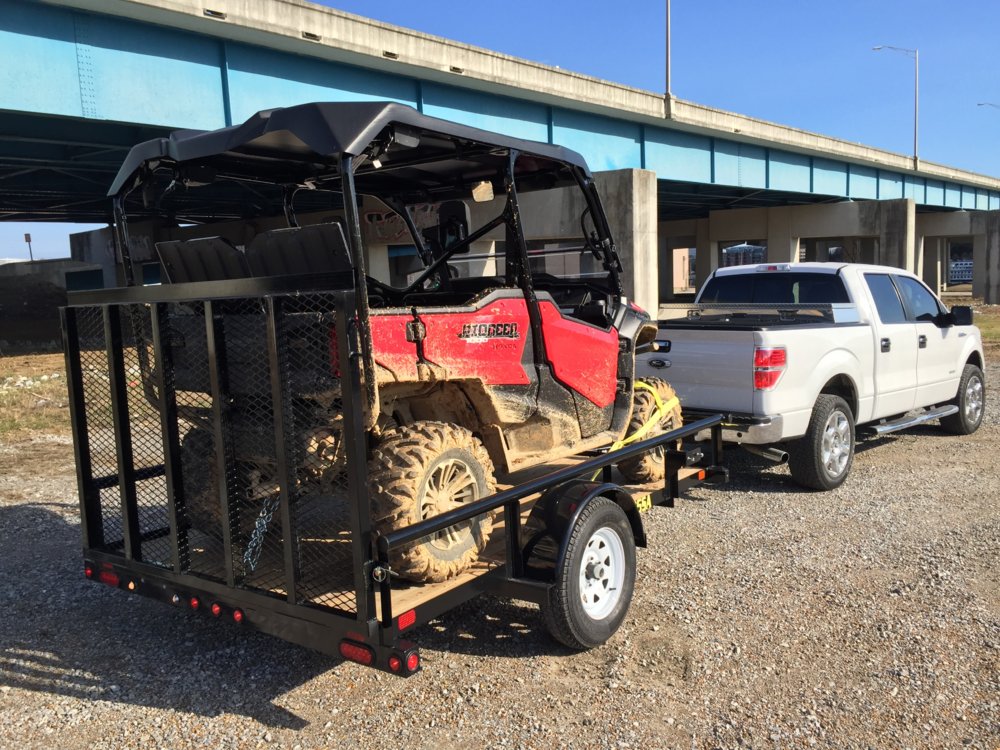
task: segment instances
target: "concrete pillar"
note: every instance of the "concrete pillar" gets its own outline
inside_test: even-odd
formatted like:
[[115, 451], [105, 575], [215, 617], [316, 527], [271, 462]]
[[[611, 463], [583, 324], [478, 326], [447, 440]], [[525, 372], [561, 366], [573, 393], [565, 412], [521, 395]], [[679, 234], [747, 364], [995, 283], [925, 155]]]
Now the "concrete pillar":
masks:
[[[988, 234], [985, 232], [979, 232], [973, 235], [973, 272], [972, 293], [974, 297], [985, 298], [986, 294], [986, 278], [988, 243]], [[983, 221], [981, 224], [984, 229], [987, 222]]]
[[986, 214], [986, 252], [984, 262], [983, 297], [986, 304], [1000, 304], [1000, 211], [991, 211]]
[[916, 234], [914, 240], [914, 264], [912, 270], [919, 278], [923, 276], [925, 245], [925, 237], [921, 234]]
[[942, 259], [947, 243], [947, 238], [925, 238], [923, 244], [922, 279], [936, 294], [942, 290]]
[[708, 218], [697, 221], [696, 236], [696, 286], [699, 290], [707, 279], [719, 266], [719, 243], [710, 239], [710, 224]]
[[879, 201], [879, 245], [882, 264], [893, 266], [913, 271], [915, 266], [915, 202], [911, 199]]
[[799, 246], [800, 238], [796, 236], [792, 227], [793, 211], [786, 207], [780, 207], [767, 210], [767, 261], [774, 263], [797, 262], [799, 258]]
[[659, 305], [657, 237], [657, 179], [654, 171], [628, 169], [596, 173], [595, 178], [623, 266], [623, 284], [626, 294], [639, 306], [655, 315]]
[[658, 275], [658, 303], [669, 302], [674, 299], [674, 264], [673, 260], [674, 252], [669, 237], [660, 237], [657, 243], [657, 251], [659, 260]]

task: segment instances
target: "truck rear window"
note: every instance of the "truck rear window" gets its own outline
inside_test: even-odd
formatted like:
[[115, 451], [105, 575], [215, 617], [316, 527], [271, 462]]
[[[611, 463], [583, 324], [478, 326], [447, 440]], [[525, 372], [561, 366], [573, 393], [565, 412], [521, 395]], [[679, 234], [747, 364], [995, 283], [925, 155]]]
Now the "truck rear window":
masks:
[[748, 304], [752, 303], [819, 304], [848, 303], [850, 300], [842, 280], [837, 274], [799, 272], [762, 272], [717, 276], [709, 280], [698, 299], [699, 303], [717, 303]]

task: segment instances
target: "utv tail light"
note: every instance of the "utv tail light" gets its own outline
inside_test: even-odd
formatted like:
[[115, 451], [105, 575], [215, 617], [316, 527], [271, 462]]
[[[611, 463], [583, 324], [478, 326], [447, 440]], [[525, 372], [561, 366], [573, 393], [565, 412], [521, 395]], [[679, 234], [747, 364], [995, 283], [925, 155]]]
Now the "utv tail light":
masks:
[[767, 348], [757, 347], [754, 351], [754, 390], [769, 390], [774, 388], [779, 381], [787, 366], [787, 353], [784, 347]]
[[222, 614], [222, 606], [217, 602], [213, 602], [211, 606], [210, 610], [213, 616], [218, 617]]
[[374, 661], [374, 651], [367, 646], [346, 640], [342, 640], [339, 645], [339, 651], [342, 657], [348, 660], [365, 665], [371, 665]]
[[237, 608], [232, 612], [232, 617], [235, 623], [240, 624], [244, 621], [245, 616], [242, 610]]
[[190, 608], [193, 610], [198, 610], [200, 606], [200, 599], [196, 596], [192, 596], [189, 601]]
[[115, 572], [107, 570], [101, 570], [98, 574], [98, 580], [103, 583], [112, 586], [117, 587], [120, 582], [119, 576]]

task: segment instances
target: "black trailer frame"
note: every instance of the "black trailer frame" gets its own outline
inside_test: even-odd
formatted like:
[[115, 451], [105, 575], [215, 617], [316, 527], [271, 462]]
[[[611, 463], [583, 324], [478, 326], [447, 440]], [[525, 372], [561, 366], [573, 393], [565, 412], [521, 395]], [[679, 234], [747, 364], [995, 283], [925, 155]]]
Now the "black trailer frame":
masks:
[[[367, 487], [363, 370], [355, 298], [350, 274], [320, 277], [280, 277], [128, 288], [71, 294], [62, 321], [79, 490], [85, 574], [96, 581], [272, 634], [298, 644], [407, 676], [419, 670], [419, 655], [405, 633], [486, 590], [543, 604], [552, 579], [536, 559], [538, 530], [559, 537], [550, 520], [562, 495], [613, 497], [631, 515], [637, 544], [645, 545], [636, 499], [669, 506], [685, 489], [700, 482], [725, 481], [719, 414], [615, 451], [582, 459], [456, 510], [381, 537], [373, 529]], [[218, 545], [192, 528], [185, 514], [185, 463], [193, 459], [183, 450], [192, 395], [182, 390], [191, 378], [183, 363], [204, 354], [205, 371], [197, 377], [210, 388], [194, 410], [209, 416], [217, 466], [232, 466], [234, 443], [263, 425], [271, 430], [280, 501], [262, 525], [268, 553], [249, 564], [247, 554], [255, 539], [242, 531], [239, 515], [247, 512], [227, 470], [216, 477], [222, 532]], [[493, 568], [444, 586], [414, 609], [395, 612], [389, 552], [452, 525], [501, 508], [505, 524], [501, 556]], [[298, 496], [296, 442], [290, 438], [303, 376], [296, 368], [304, 356], [329, 363], [339, 377], [348, 470], [338, 497]], [[669, 447], [666, 485], [630, 492], [613, 481], [612, 464], [659, 446]], [[242, 392], [265, 382], [270, 395], [252, 404], [268, 416], [255, 426], [240, 421]], [[713, 439], [683, 451], [672, 446], [709, 428]], [[335, 506], [348, 512], [336, 528], [313, 521], [330, 512]], [[542, 494], [530, 518], [522, 518], [522, 501]], [[314, 322], [328, 332], [326, 339], [302, 335]], [[326, 547], [325, 557], [317, 558], [314, 550]], [[323, 593], [339, 586], [339, 595]]]

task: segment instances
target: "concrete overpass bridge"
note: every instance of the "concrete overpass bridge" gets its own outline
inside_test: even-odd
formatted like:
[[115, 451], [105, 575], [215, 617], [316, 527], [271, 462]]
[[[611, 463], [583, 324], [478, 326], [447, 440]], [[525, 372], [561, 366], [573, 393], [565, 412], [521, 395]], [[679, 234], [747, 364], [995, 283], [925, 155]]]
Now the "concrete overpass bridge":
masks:
[[891, 263], [922, 273], [931, 285], [943, 286], [948, 243], [960, 238], [974, 246], [974, 292], [1000, 302], [1000, 180], [739, 115], [534, 63], [295, 0], [48, 0], [44, 2], [0, 0], [0, 221], [108, 221], [110, 205], [103, 195], [128, 146], [178, 127], [209, 129], [240, 122], [258, 110], [308, 101], [396, 100], [429, 114], [525, 138], [562, 144], [583, 153], [594, 170], [610, 172], [610, 210], [620, 243], [630, 246], [634, 296], [649, 306], [670, 298], [680, 284], [670, 250], [695, 247], [698, 280], [725, 261], [727, 246], [742, 243], [765, 247], [768, 260], [826, 259], [833, 248], [846, 259]]

